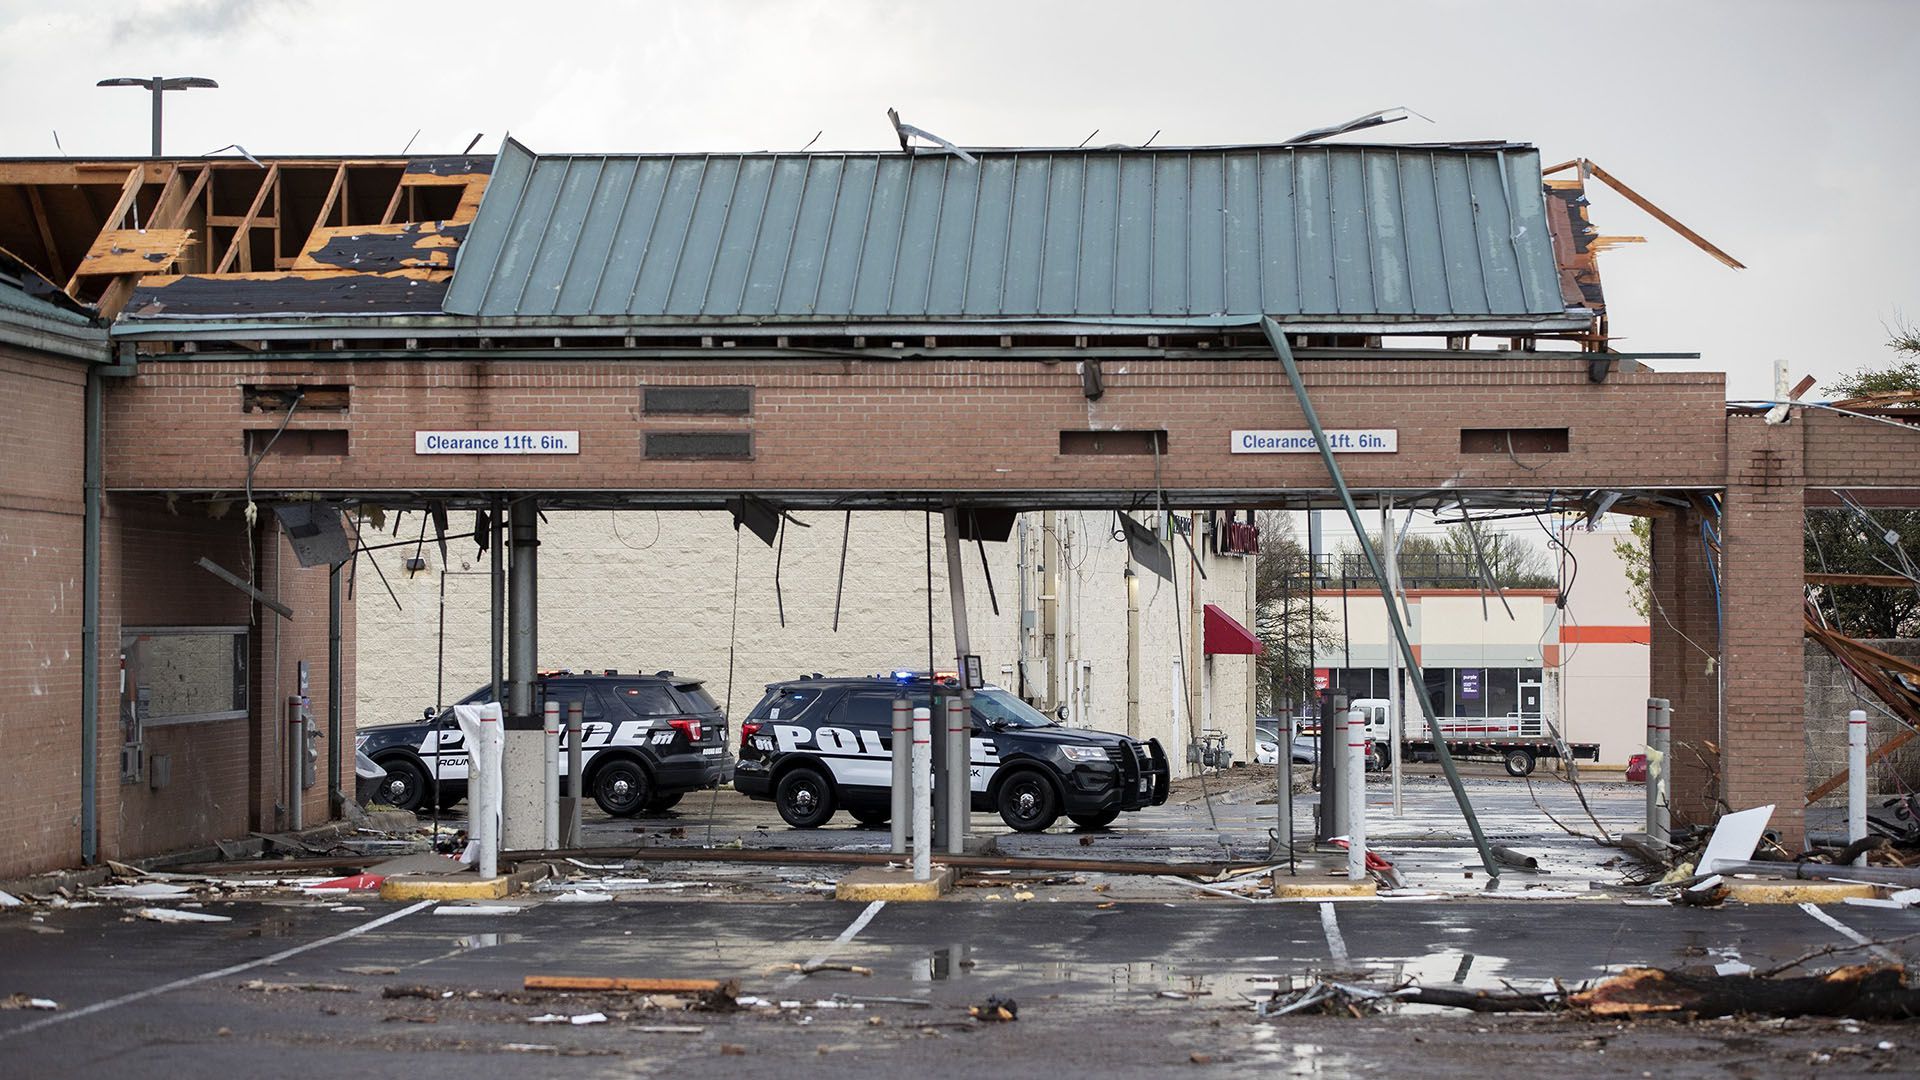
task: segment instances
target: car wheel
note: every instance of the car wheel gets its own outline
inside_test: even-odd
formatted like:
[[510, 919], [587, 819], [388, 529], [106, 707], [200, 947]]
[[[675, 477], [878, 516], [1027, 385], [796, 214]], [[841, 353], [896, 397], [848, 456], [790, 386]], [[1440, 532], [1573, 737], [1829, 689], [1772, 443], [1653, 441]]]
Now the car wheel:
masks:
[[662, 795], [651, 798], [644, 806], [645, 811], [651, 813], [663, 812], [674, 807], [682, 800], [684, 793], [675, 793], [668, 795]]
[[425, 772], [413, 761], [405, 757], [394, 757], [377, 761], [388, 772], [376, 789], [375, 801], [405, 811], [415, 811], [426, 805], [429, 782]]
[[450, 810], [465, 798], [464, 794], [441, 793], [437, 801], [438, 809], [444, 812]]
[[1083, 829], [1101, 829], [1106, 827], [1116, 820], [1120, 812], [1119, 808], [1114, 808], [1092, 814], [1069, 814], [1070, 819], [1079, 827]]
[[1386, 771], [1390, 765], [1390, 758], [1387, 750], [1376, 748], [1369, 757], [1368, 768], [1372, 771]]
[[626, 817], [636, 814], [646, 805], [651, 795], [651, 784], [643, 768], [631, 760], [617, 760], [608, 763], [595, 772], [591, 783], [592, 795], [600, 809], [611, 816]]
[[1530, 775], [1534, 770], [1536, 764], [1534, 755], [1529, 751], [1522, 749], [1517, 749], [1509, 752], [1505, 755], [1504, 761], [1505, 769], [1510, 776], [1523, 777]]
[[788, 825], [801, 829], [813, 829], [825, 824], [835, 813], [835, 796], [830, 782], [821, 772], [811, 767], [802, 766], [785, 773], [776, 786], [775, 801], [779, 814]]
[[850, 812], [857, 822], [868, 828], [881, 828], [887, 825], [891, 817], [891, 810], [854, 810]]
[[1058, 818], [1058, 800], [1051, 783], [1041, 774], [1030, 769], [1017, 772], [1002, 783], [997, 799], [997, 809], [1004, 822], [1018, 832], [1041, 832], [1050, 827]]

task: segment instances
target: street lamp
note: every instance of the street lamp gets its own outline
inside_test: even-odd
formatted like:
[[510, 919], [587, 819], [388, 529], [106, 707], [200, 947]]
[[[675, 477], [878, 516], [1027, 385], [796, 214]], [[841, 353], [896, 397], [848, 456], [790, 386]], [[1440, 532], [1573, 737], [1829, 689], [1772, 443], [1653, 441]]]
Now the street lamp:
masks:
[[152, 158], [162, 157], [162, 116], [164, 92], [200, 88], [218, 88], [218, 83], [212, 79], [200, 77], [165, 77], [156, 76], [149, 78], [123, 77], [101, 80], [96, 85], [102, 87], [140, 87], [152, 92]]

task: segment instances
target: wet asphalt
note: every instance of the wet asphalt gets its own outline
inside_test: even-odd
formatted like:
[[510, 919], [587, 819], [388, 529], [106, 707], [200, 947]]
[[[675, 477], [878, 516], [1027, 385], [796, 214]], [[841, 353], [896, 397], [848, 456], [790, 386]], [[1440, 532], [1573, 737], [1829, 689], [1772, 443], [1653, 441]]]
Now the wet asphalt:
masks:
[[[1487, 781], [1477, 798], [1490, 833], [1519, 836], [1556, 874], [1503, 882], [1490, 900], [1441, 787], [1413, 785], [1412, 813], [1382, 828], [1382, 843], [1415, 878], [1414, 899], [1340, 903], [1245, 903], [1183, 888], [1094, 875], [979, 879], [941, 903], [872, 906], [821, 899], [815, 870], [741, 873], [684, 861], [636, 867], [657, 882], [711, 880], [714, 887], [573, 905], [542, 892], [502, 914], [442, 913], [449, 906], [293, 896], [207, 901], [198, 909], [232, 921], [168, 926], [133, 919], [128, 905], [0, 913], [0, 992], [55, 999], [60, 1010], [0, 1009], [0, 1078], [132, 1075], [147, 1077], [873, 1076], [1053, 1073], [1074, 1076], [1150, 1076], [1176, 1069], [1285, 1076], [1550, 1074], [1698, 1076], [1879, 1073], [1910, 1059], [1920, 1028], [1817, 1021], [1635, 1025], [1415, 1011], [1391, 1017], [1256, 1019], [1249, 999], [1329, 971], [1466, 987], [1536, 989], [1603, 976], [1629, 966], [1772, 965], [1846, 939], [1797, 906], [1696, 909], [1626, 904], [1623, 892], [1572, 901], [1558, 895], [1619, 879], [1591, 840], [1540, 831], [1538, 797], [1551, 809], [1568, 795]], [[1127, 827], [1091, 835], [1065, 829], [1002, 844], [1023, 853], [1189, 858], [1262, 841], [1273, 807], [1253, 783], [1173, 802]], [[742, 801], [689, 803], [674, 818], [595, 822], [590, 832], [609, 849], [704, 842], [709, 810], [719, 842], [826, 848], [885, 846], [885, 832], [839, 827], [801, 835], [765, 826], [764, 808]], [[524, 992], [528, 974], [736, 979], [743, 995], [775, 1003], [731, 1012], [688, 1011], [682, 998]], [[1920, 931], [1916, 912], [1831, 905], [1825, 910], [1855, 933], [1883, 941]], [[1639, 789], [1589, 790], [1601, 828], [1629, 823]], [[993, 997], [1017, 1002], [1016, 1022], [976, 1023], [967, 1011]], [[1920, 938], [1886, 946], [1902, 962], [1920, 961]], [[788, 965], [821, 961], [864, 969], [797, 974]], [[595, 1014], [602, 1023], [532, 1023], [533, 1016]]]

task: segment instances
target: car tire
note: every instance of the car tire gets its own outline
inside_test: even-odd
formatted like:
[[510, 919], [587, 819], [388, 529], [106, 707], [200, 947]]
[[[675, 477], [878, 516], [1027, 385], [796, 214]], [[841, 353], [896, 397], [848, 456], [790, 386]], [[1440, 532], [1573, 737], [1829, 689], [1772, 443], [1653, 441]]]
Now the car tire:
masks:
[[1013, 773], [1002, 782], [996, 797], [996, 807], [1004, 823], [1018, 832], [1041, 832], [1052, 826], [1059, 816], [1059, 799], [1051, 782], [1041, 773], [1032, 769], [1022, 769]]
[[671, 809], [681, 801], [684, 796], [684, 792], [654, 796], [644, 805], [644, 811], [650, 813], [659, 813]]
[[1508, 752], [1504, 758], [1504, 765], [1508, 774], [1515, 777], [1524, 777], [1529, 775], [1534, 771], [1536, 763], [1535, 757], [1529, 750], [1517, 749]]
[[798, 766], [782, 775], [776, 786], [775, 795], [776, 807], [781, 817], [789, 826], [799, 829], [815, 829], [826, 823], [835, 813], [836, 801], [831, 781], [817, 769], [810, 766]]
[[866, 828], [879, 828], [887, 826], [891, 818], [891, 810], [854, 810], [850, 812], [857, 822]]
[[428, 793], [431, 784], [426, 773], [417, 763], [404, 755], [376, 760], [388, 772], [379, 782], [374, 801], [404, 811], [417, 811], [429, 804]]
[[436, 803], [439, 810], [445, 812], [450, 810], [465, 798], [465, 794], [455, 794], [448, 792], [440, 795]]
[[625, 759], [610, 761], [594, 772], [590, 785], [593, 799], [603, 812], [616, 817], [630, 817], [641, 811], [651, 797], [652, 784], [644, 769], [638, 763]]
[[1068, 814], [1069, 818], [1080, 828], [1089, 830], [1104, 829], [1117, 819], [1120, 811], [1117, 807], [1092, 814]]

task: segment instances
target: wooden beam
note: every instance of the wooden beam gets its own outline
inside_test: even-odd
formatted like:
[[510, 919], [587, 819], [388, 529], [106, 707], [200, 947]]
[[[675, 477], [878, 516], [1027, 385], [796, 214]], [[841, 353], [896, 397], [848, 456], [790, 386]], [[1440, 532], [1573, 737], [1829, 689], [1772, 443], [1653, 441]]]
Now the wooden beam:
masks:
[[381, 219], [380, 224], [391, 224], [395, 218], [402, 196], [406, 193], [407, 187], [403, 173], [401, 180], [397, 183], [392, 196]]
[[150, 228], [141, 230], [126, 229], [103, 232], [76, 269], [75, 276], [102, 276], [167, 271], [192, 239], [192, 230]]
[[[249, 239], [252, 222], [258, 215], [278, 176], [279, 166], [276, 162], [269, 167], [251, 204], [243, 223], [238, 227], [232, 240], [213, 272], [217, 274], [227, 273], [240, 253], [243, 246]], [[251, 269], [250, 252], [244, 269]]]
[[[136, 199], [146, 179], [144, 168], [136, 167], [128, 172], [119, 197], [112, 208], [103, 220], [99, 233], [120, 228], [120, 222]], [[74, 296], [79, 280], [77, 270], [66, 285], [65, 292], [70, 296]]]
[[1920, 584], [1909, 578], [1899, 575], [1890, 575], [1847, 573], [1806, 573], [1807, 584], [1831, 586], [1858, 586], [1900, 588], [1913, 588]]
[[1591, 160], [1580, 159], [1584, 169], [1604, 182], [1624, 197], [1729, 267], [1736, 269], [1745, 269], [1744, 265], [1607, 172]]
[[346, 181], [347, 169], [344, 162], [337, 167], [328, 191], [306, 239], [301, 246], [303, 252], [313, 249], [315, 233], [328, 225], [328, 219], [341, 195]]
[[67, 277], [64, 266], [52, 232], [51, 225], [37, 186], [29, 184], [23, 186], [43, 247], [48, 263], [47, 270], [49, 278], [58, 279]]

